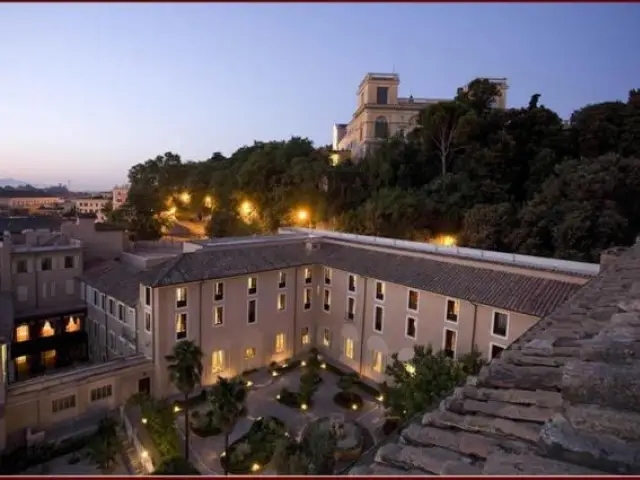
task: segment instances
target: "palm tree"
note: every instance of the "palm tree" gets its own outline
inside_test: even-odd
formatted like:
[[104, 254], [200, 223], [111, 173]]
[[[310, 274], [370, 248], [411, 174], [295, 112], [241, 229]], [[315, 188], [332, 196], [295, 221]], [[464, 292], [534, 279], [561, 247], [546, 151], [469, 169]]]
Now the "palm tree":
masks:
[[[225, 447], [224, 449], [225, 455], [229, 447], [229, 436], [233, 431], [237, 422], [246, 412], [246, 404], [247, 392], [246, 385], [243, 379], [237, 377], [230, 379], [219, 377], [216, 385], [211, 389], [209, 399], [212, 416], [218, 427], [225, 434]], [[228, 467], [226, 462], [222, 462], [225, 473], [228, 476]]]
[[169, 362], [168, 369], [170, 380], [178, 390], [184, 395], [185, 433], [185, 459], [189, 459], [189, 440], [190, 426], [188, 406], [188, 401], [189, 397], [194, 390], [201, 382], [203, 367], [202, 363], [203, 353], [201, 349], [193, 342], [186, 339], [175, 344], [171, 354], [165, 357], [166, 361]]

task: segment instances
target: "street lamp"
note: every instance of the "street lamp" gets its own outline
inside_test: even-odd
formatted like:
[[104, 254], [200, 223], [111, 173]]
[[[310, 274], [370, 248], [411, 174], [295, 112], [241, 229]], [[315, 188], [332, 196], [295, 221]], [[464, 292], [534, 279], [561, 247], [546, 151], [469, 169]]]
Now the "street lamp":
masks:
[[309, 211], [305, 209], [299, 209], [296, 214], [297, 220], [301, 223], [306, 223], [309, 228], [311, 227], [311, 221]]

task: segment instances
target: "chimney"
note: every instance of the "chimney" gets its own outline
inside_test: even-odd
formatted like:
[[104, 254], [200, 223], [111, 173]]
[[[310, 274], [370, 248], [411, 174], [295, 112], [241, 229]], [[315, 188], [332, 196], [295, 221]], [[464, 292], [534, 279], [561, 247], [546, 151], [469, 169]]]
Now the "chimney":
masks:
[[12, 241], [10, 232], [4, 231], [2, 238], [2, 242], [0, 245], [0, 291], [7, 292], [12, 292], [12, 274], [11, 257]]
[[602, 251], [600, 255], [600, 272], [604, 271], [608, 267], [616, 263], [618, 259], [622, 254], [628, 250], [628, 247], [619, 247], [613, 247]]

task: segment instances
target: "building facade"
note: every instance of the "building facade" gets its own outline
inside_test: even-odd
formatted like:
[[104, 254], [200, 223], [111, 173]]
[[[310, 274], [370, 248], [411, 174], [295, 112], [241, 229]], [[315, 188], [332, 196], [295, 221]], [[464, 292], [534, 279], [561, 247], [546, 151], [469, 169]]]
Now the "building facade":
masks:
[[[335, 124], [333, 131], [333, 149], [337, 152], [350, 152], [353, 159], [357, 159], [366, 153], [367, 149], [374, 145], [382, 139], [404, 134], [414, 127], [417, 114], [428, 105], [449, 99], [419, 98], [411, 96], [407, 97], [399, 96], [400, 77], [394, 73], [367, 73], [360, 84], [357, 93], [357, 107], [352, 119], [348, 124]], [[506, 108], [507, 79], [503, 78], [488, 78], [499, 87], [500, 94], [495, 103], [496, 108]]]
[[102, 211], [110, 200], [102, 197], [88, 197], [75, 199], [74, 198], [73, 202], [76, 212], [83, 214], [98, 214], [102, 212]]
[[112, 190], [112, 205], [114, 210], [120, 209], [125, 202], [126, 202], [128, 194], [129, 189], [129, 185], [121, 185], [115, 186]]
[[53, 195], [45, 194], [41, 192], [36, 192], [17, 190], [4, 190], [0, 192], [0, 207], [4, 209], [23, 210], [35, 211], [44, 207], [47, 208], [52, 208], [63, 203], [62, 199]]

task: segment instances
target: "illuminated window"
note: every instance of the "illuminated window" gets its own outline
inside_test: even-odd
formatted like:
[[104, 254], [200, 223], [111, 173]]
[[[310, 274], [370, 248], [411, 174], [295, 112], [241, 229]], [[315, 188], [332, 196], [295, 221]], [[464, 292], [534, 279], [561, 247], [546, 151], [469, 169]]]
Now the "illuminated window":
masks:
[[286, 308], [286, 294], [282, 293], [280, 293], [279, 295], [278, 293], [277, 306], [277, 310], [280, 311], [284, 311]]
[[310, 337], [309, 328], [304, 326], [301, 330], [301, 344], [306, 345], [310, 344]]
[[303, 305], [304, 310], [310, 310], [312, 306], [312, 292], [311, 288], [305, 288], [304, 291], [303, 295], [304, 307]]
[[244, 358], [245, 360], [249, 360], [255, 358], [256, 354], [256, 348], [254, 347], [248, 347], [250, 348], [246, 348], [244, 354]]
[[284, 333], [280, 333], [276, 335], [275, 344], [275, 353], [283, 353], [285, 349], [285, 335]]
[[329, 268], [325, 268], [324, 271], [324, 283], [327, 285], [331, 285], [332, 279], [332, 270]]
[[216, 306], [214, 309], [214, 318], [213, 320], [214, 326], [218, 326], [223, 325], [224, 319], [224, 311], [223, 306]]
[[56, 361], [56, 351], [54, 350], [50, 350], [42, 352], [41, 357], [43, 365], [48, 368], [52, 368], [55, 367]]
[[448, 299], [446, 306], [446, 320], [453, 323], [457, 323], [459, 315], [459, 309], [460, 305], [458, 300]]
[[286, 272], [279, 272], [279, 282], [278, 284], [279, 288], [286, 288], [287, 280], [287, 276]]
[[21, 325], [16, 328], [16, 342], [21, 342], [28, 341], [30, 337], [29, 330], [29, 326], [27, 325]]
[[20, 356], [14, 359], [16, 370], [20, 373], [26, 373], [29, 369], [28, 361], [27, 356]]
[[224, 351], [222, 350], [217, 350], [219, 351], [214, 351], [212, 355], [212, 373], [218, 373], [224, 370]]
[[350, 338], [345, 338], [345, 356], [350, 359], [354, 359], [354, 343], [352, 339]]
[[48, 321], [49, 320], [45, 321], [43, 326], [41, 330], [40, 337], [47, 337], [55, 335], [55, 331], [52, 327], [50, 322]]
[[257, 277], [249, 277], [248, 280], [248, 293], [249, 295], [253, 295], [257, 293]]
[[330, 312], [331, 302], [331, 291], [328, 289], [324, 289], [324, 299], [323, 308], [325, 312]]
[[383, 371], [383, 354], [380, 352], [376, 351], [372, 351], [372, 364], [371, 366], [373, 371], [377, 373], [382, 373]]
[[331, 345], [331, 333], [329, 329], [327, 328], [325, 328], [323, 332], [323, 345], [326, 347], [330, 347]]
[[180, 287], [176, 288], [176, 307], [179, 308], [183, 308], [187, 306], [187, 288], [185, 287]]
[[187, 337], [187, 313], [180, 313], [176, 315], [176, 326], [175, 324], [176, 332], [176, 336], [177, 340], [181, 340]]
[[310, 268], [305, 268], [304, 271], [305, 284], [311, 284], [312, 282], [312, 269]]
[[65, 327], [65, 332], [70, 333], [76, 332], [80, 331], [80, 319], [76, 317], [70, 316], [68, 321]]
[[216, 282], [214, 288], [214, 301], [222, 301], [224, 298], [224, 283], [222, 282]]

